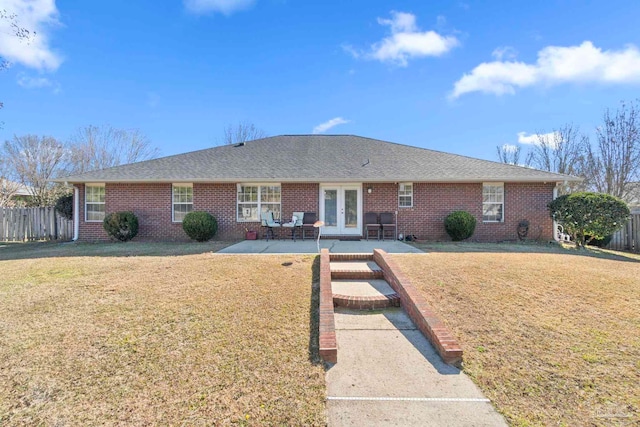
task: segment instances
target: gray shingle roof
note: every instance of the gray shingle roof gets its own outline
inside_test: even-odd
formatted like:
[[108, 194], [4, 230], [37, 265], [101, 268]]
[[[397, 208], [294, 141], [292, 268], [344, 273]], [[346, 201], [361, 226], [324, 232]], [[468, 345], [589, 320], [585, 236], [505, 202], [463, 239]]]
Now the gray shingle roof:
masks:
[[574, 181], [578, 178], [521, 167], [351, 135], [284, 135], [250, 141], [240, 145], [227, 145], [110, 168], [59, 179], [71, 183], [96, 182], [397, 182], [403, 181], [424, 182], [477, 182], [486, 181], [537, 182]]

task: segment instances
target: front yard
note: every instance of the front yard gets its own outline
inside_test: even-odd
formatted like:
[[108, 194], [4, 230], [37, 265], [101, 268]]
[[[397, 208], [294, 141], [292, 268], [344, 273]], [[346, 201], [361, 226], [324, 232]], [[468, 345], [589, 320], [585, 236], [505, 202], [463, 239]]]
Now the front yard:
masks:
[[[0, 317], [0, 425], [217, 425], [230, 423], [260, 425], [324, 425], [324, 369], [317, 359], [316, 312], [312, 310], [313, 256], [225, 256], [208, 253], [174, 256], [130, 256], [139, 245], [116, 245], [40, 246], [4, 248], [0, 248]], [[180, 252], [177, 246], [155, 245], [157, 251]], [[95, 256], [68, 256], [68, 250], [90, 253]]]
[[506, 417], [509, 423], [516, 426], [635, 425], [640, 422], [640, 261], [637, 256], [596, 252], [590, 256], [559, 248], [514, 245], [513, 252], [504, 251], [510, 247], [499, 245], [444, 245], [431, 245], [429, 255], [403, 255], [395, 257], [400, 266], [458, 338], [464, 349], [465, 370]]

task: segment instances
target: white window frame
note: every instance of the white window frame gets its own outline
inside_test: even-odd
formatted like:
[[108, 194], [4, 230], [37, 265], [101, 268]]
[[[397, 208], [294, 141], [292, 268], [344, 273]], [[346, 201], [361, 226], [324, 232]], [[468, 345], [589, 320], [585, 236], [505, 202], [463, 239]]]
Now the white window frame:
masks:
[[[176, 205], [190, 205], [191, 209], [189, 212], [193, 211], [193, 183], [173, 183], [172, 186], [171, 206], [172, 218], [172, 223], [182, 223], [182, 220], [175, 220], [175, 209]], [[175, 202], [175, 191], [176, 187], [180, 187], [191, 188], [191, 201], [184, 201]]]
[[[398, 208], [413, 208], [413, 202], [414, 186], [412, 182], [404, 182], [398, 184]], [[403, 205], [401, 202], [402, 198], [406, 198], [408, 197], [410, 201], [410, 205]], [[410, 191], [407, 191], [406, 186], [410, 186]]]
[[[505, 219], [505, 199], [504, 182], [484, 182], [482, 188], [482, 217], [484, 223], [503, 223]], [[502, 215], [500, 220], [491, 220], [485, 219], [485, 205], [498, 205], [502, 207], [501, 211]], [[485, 201], [485, 187], [498, 187], [502, 189], [501, 194], [501, 201]], [[489, 196], [493, 196], [495, 194], [489, 194]]]
[[[239, 223], [256, 222], [260, 222], [262, 209], [263, 204], [268, 205], [278, 205], [278, 210], [281, 216], [282, 208], [282, 187], [281, 183], [237, 183], [236, 206], [236, 221]], [[263, 202], [262, 197], [263, 189], [267, 187], [279, 187], [280, 200], [278, 203], [272, 202]], [[243, 187], [257, 187], [256, 201], [245, 201], [241, 202], [239, 199], [239, 194], [244, 194]], [[257, 214], [257, 218], [251, 217], [245, 220], [245, 216], [240, 216], [240, 207], [245, 204], [250, 209], [256, 208]]]
[[[103, 222], [106, 214], [106, 191], [104, 183], [86, 183], [85, 186], [84, 204], [85, 222], [95, 222], [93, 223]], [[88, 201], [87, 194], [87, 190], [90, 188], [103, 188], [103, 201]], [[102, 211], [102, 219], [96, 220], [97, 219], [88, 220], [89, 205], [100, 205], [104, 207]]]

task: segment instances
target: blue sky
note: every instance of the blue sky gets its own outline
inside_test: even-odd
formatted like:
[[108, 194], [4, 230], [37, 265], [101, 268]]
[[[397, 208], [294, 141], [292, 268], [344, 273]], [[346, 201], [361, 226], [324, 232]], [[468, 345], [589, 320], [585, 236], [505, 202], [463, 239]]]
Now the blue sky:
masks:
[[0, 24], [0, 54], [13, 65], [0, 74], [1, 140], [28, 133], [53, 136], [66, 141], [79, 126], [109, 124], [117, 128], [140, 128], [165, 155], [211, 147], [219, 142], [227, 123], [251, 122], [271, 135], [321, 132], [358, 135], [493, 160], [497, 145], [529, 142], [527, 136], [538, 131], [548, 132], [570, 121], [591, 134], [605, 107], [616, 108], [621, 100], [634, 100], [640, 95], [640, 33], [637, 29], [640, 1], [370, 1], [217, 0], [109, 1], [0, 0], [0, 8], [17, 14], [20, 24], [38, 33], [29, 44], [19, 42]]

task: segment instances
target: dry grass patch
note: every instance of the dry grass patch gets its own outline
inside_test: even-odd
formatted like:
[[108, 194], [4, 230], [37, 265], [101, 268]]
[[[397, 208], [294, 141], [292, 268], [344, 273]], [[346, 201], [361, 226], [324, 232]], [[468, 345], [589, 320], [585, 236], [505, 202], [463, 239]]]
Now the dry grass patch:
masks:
[[75, 257], [0, 261], [2, 280], [0, 284], [0, 425], [152, 425], [216, 425], [234, 423], [253, 425], [324, 425], [324, 369], [317, 359], [317, 336], [311, 333], [315, 315], [312, 308], [313, 256], [230, 256], [203, 254], [174, 257]]
[[558, 253], [497, 253], [473, 251], [394, 256], [394, 258], [434, 309], [455, 333], [463, 346], [465, 370], [514, 426], [547, 425], [636, 425], [640, 420], [640, 263]]
[[96, 256], [122, 257], [127, 256], [173, 256], [199, 254], [216, 252], [225, 247], [229, 246], [235, 242], [213, 240], [206, 242], [146, 242], [142, 241], [90, 243], [86, 242], [31, 242], [27, 243], [17, 242], [0, 242], [0, 260], [34, 259], [38, 258], [61, 257]]

